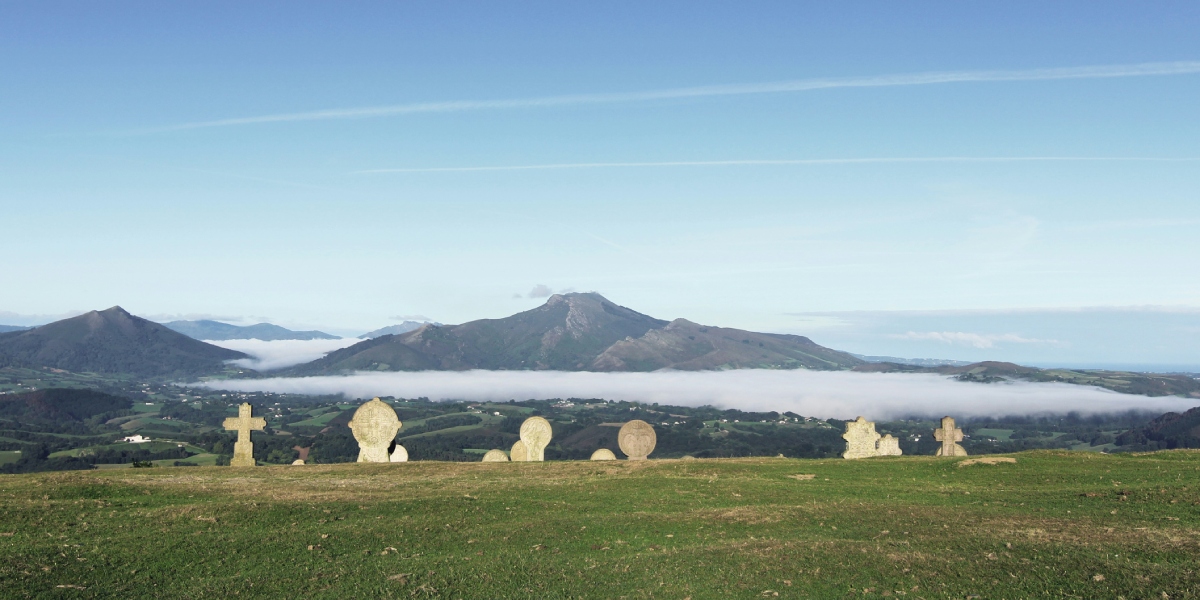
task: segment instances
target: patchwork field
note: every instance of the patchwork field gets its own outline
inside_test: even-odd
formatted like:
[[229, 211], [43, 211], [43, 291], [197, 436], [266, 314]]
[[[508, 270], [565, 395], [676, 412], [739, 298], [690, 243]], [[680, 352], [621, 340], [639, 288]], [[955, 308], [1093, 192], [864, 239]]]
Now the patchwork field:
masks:
[[999, 598], [1200, 598], [1200, 451], [1177, 451], [1132, 455], [1041, 451], [1009, 455], [1016, 463], [911, 457], [859, 460], [731, 459], [616, 462], [338, 464], [317, 466], [152, 468], [0, 476], [0, 586], [6, 597], [160, 597], [591, 598], [842, 597]]

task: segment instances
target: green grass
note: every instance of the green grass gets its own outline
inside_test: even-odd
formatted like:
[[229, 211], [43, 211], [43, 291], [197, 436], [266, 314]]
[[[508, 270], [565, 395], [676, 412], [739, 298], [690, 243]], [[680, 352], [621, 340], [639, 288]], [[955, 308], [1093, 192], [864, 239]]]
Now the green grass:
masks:
[[6, 464], [16, 462], [21, 458], [22, 454], [18, 451], [0, 451], [0, 464]]
[[1018, 453], [1015, 464], [957, 466], [961, 459], [902, 457], [856, 461], [771, 459], [615, 462], [353, 464], [235, 468], [158, 468], [0, 476], [0, 584], [8, 597], [124, 597], [509, 598], [831, 598], [862, 597], [961, 598], [1199, 598], [1200, 587], [1200, 451], [1177, 451], [1142, 455], [1048, 452]]
[[312, 418], [292, 423], [287, 426], [291, 427], [324, 427], [332, 420], [341, 414], [342, 410], [332, 410]]
[[1009, 441], [1015, 430], [1009, 429], [1000, 429], [982, 428], [971, 432], [976, 436], [983, 436], [992, 437], [1000, 441]]

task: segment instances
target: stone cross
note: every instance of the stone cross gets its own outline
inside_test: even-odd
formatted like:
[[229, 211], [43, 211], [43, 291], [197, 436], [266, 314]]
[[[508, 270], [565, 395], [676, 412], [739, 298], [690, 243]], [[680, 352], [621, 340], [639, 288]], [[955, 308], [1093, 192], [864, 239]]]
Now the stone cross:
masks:
[[234, 455], [229, 466], [242, 467], [248, 466], [253, 468], [256, 464], [253, 454], [253, 445], [251, 439], [251, 431], [263, 431], [266, 425], [266, 419], [259, 417], [252, 417], [252, 406], [248, 403], [242, 403], [239, 407], [239, 416], [224, 419], [223, 425], [226, 430], [237, 430], [239, 439], [235, 442]]
[[941, 419], [941, 427], [935, 430], [934, 435], [936, 440], [942, 442], [936, 454], [938, 456], [944, 456], [948, 457], [959, 456], [967, 456], [967, 453], [963, 447], [957, 443], [964, 439], [963, 431], [956, 427], [955, 421], [952, 417], [946, 416]]
[[868, 421], [862, 416], [858, 416], [856, 420], [846, 422], [846, 431], [842, 436], [846, 441], [846, 450], [842, 456], [847, 459], [857, 459], [878, 456], [877, 443], [880, 437], [875, 428], [875, 423]]

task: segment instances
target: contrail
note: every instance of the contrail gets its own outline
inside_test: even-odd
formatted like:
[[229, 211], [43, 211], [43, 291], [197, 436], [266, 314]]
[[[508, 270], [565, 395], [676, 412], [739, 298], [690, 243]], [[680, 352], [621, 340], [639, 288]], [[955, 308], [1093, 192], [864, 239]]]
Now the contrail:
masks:
[[564, 163], [524, 165], [409, 168], [385, 168], [354, 171], [353, 174], [462, 172], [483, 171], [501, 171], [579, 169], [668, 167], [750, 166], [825, 165], [887, 163], [929, 163], [948, 162], [971, 163], [1028, 162], [1119, 162], [1123, 161], [1144, 162], [1200, 162], [1200, 158], [1190, 157], [1173, 158], [1169, 157], [1086, 157], [1064, 156], [966, 157], [946, 156], [942, 157], [887, 157], [812, 159], [785, 159], [693, 161], [627, 162]]
[[192, 122], [136, 131], [131, 133], [150, 133], [267, 123], [369, 118], [422, 113], [435, 113], [643, 102], [659, 100], [799, 92], [828, 89], [908, 86], [953, 83], [1029, 81], [1182, 75], [1200, 73], [1200, 61], [1178, 61], [1123, 65], [1110, 65], [1020, 70], [930, 72], [847, 78], [822, 78], [748, 84], [718, 85], [620, 93], [565, 95], [529, 98], [490, 100], [464, 100], [322, 110]]

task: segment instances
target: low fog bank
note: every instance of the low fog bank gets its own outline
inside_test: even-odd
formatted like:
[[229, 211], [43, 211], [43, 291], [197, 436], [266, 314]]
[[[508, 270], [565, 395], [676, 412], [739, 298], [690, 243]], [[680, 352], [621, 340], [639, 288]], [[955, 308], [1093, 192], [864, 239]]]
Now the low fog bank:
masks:
[[259, 371], [267, 371], [280, 369], [312, 361], [320, 358], [332, 351], [347, 347], [361, 341], [353, 338], [341, 338], [343, 339], [289, 340], [266, 341], [255, 339], [227, 340], [205, 340], [207, 343], [248, 354], [253, 358], [230, 361], [234, 365]]
[[207, 382], [199, 385], [219, 390], [309, 394], [342, 394], [351, 399], [387, 396], [441, 400], [494, 401], [565, 398], [597, 398], [688, 406], [710, 405], [749, 411], [791, 411], [804, 416], [846, 419], [860, 414], [872, 419], [895, 419], [910, 416], [939, 416], [974, 417], [1076, 412], [1088, 414], [1144, 410], [1157, 412], [1182, 411], [1199, 404], [1199, 400], [1176, 397], [1150, 397], [1117, 393], [1104, 389], [1066, 384], [1017, 382], [986, 384], [959, 382], [940, 375], [760, 370], [692, 372], [616, 373], [536, 371], [475, 371], [459, 372], [417, 372], [357, 373], [353, 375]]

